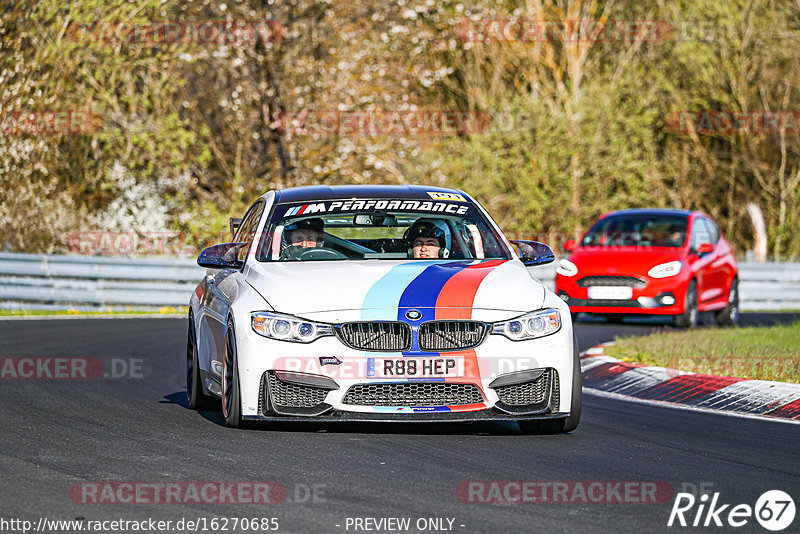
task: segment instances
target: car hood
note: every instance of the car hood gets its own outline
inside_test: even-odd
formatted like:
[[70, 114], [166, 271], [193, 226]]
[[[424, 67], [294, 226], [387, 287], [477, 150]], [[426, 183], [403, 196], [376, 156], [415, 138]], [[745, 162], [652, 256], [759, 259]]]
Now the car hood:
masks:
[[543, 307], [545, 289], [542, 283], [532, 277], [519, 260], [455, 261], [449, 260], [407, 261], [368, 260], [364, 261], [268, 262], [249, 265], [246, 281], [260, 293], [275, 311], [323, 321], [396, 320], [413, 308], [421, 314], [421, 320], [446, 319], [472, 319], [486, 321], [500, 320]]
[[684, 259], [683, 249], [679, 248], [655, 247], [644, 249], [640, 247], [580, 247], [574, 251], [569, 258], [577, 267], [579, 276], [612, 274], [645, 276], [652, 267], [663, 263]]

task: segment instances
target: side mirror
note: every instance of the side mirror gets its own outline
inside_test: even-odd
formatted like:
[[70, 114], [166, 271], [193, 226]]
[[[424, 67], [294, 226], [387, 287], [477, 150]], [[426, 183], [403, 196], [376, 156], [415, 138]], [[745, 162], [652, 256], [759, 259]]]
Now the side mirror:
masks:
[[704, 255], [714, 251], [715, 246], [711, 243], [706, 242], [701, 244], [700, 244], [697, 249], [697, 255], [702, 257]]
[[515, 244], [519, 249], [521, 261], [527, 266], [543, 265], [551, 263], [555, 260], [555, 256], [551, 248], [547, 245], [539, 242], [531, 241], [512, 240], [511, 243]]
[[572, 252], [573, 251], [577, 248], [577, 244], [576, 240], [572, 239], [568, 240], [563, 243], [563, 249], [568, 252]]
[[212, 246], [202, 250], [198, 258], [197, 263], [202, 267], [217, 269], [241, 269], [245, 263], [237, 258], [237, 253], [239, 249], [245, 243], [227, 243]]
[[229, 225], [231, 234], [231, 238], [232, 240], [235, 236], [236, 232], [241, 225], [243, 219], [241, 218], [235, 218], [231, 217], [230, 219], [229, 217]]

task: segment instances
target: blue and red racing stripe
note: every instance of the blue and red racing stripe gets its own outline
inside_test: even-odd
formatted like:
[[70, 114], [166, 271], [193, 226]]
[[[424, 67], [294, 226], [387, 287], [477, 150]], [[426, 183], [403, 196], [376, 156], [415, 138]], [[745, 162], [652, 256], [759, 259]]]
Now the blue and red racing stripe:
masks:
[[[433, 260], [408, 262], [395, 266], [372, 286], [366, 295], [362, 309], [362, 320], [404, 321], [415, 327], [411, 350], [401, 354], [406, 356], [419, 355], [434, 357], [440, 353], [419, 351], [416, 329], [421, 323], [434, 320], [444, 320], [471, 319], [475, 295], [483, 280], [497, 267], [508, 260], [496, 260], [445, 262]], [[481, 386], [477, 357], [474, 349], [448, 353], [448, 355], [465, 357], [465, 377], [445, 379], [439, 378], [412, 379], [418, 381], [423, 380], [465, 382]], [[433, 412], [470, 411], [487, 409], [484, 403], [469, 405], [426, 407], [405, 406], [401, 407], [374, 407], [375, 411], [399, 413], [406, 412]], [[406, 317], [407, 311], [414, 309], [422, 314], [416, 321]], [[386, 352], [379, 356], [390, 357]], [[379, 355], [368, 353], [367, 357]]]

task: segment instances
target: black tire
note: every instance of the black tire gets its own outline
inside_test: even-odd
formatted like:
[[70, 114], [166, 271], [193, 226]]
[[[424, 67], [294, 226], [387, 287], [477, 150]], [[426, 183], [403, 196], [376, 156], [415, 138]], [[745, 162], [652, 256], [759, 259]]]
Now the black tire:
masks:
[[200, 370], [198, 362], [198, 354], [196, 338], [196, 332], [193, 317], [190, 313], [189, 320], [187, 342], [187, 353], [186, 357], [187, 365], [187, 398], [190, 408], [197, 410], [207, 410], [214, 409], [217, 405], [218, 401], [214, 398], [205, 394], [202, 386]]
[[234, 428], [238, 428], [243, 426], [241, 411], [241, 399], [238, 368], [238, 358], [233, 323], [229, 320], [226, 330], [225, 339], [225, 348], [223, 360], [222, 381], [222, 408], [223, 416], [227, 425]]
[[735, 326], [738, 324], [739, 316], [739, 304], [738, 279], [734, 278], [729, 289], [728, 296], [728, 305], [724, 308], [716, 313], [716, 321], [719, 326]]
[[697, 306], [697, 294], [696, 283], [693, 279], [689, 284], [685, 298], [684, 305], [685, 309], [683, 313], [675, 316], [674, 321], [676, 327], [683, 328], [693, 328], [697, 326], [699, 314]]
[[527, 434], [554, 434], [574, 431], [577, 427], [580, 421], [582, 408], [582, 377], [577, 339], [576, 335], [573, 332], [574, 359], [570, 415], [564, 419], [538, 421], [536, 420], [519, 420], [518, 425], [522, 433]]

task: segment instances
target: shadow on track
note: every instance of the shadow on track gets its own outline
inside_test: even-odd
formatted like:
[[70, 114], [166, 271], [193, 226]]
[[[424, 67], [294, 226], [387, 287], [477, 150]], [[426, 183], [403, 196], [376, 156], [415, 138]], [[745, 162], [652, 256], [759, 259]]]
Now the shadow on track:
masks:
[[[320, 422], [249, 422], [246, 431], [292, 432], [307, 433], [344, 433], [377, 434], [428, 435], [448, 435], [497, 436], [502, 435], [531, 437], [521, 434], [516, 423], [510, 422], [479, 422], [457, 423], [427, 422], [344, 422], [340, 423]], [[221, 411], [211, 410], [194, 411], [189, 407], [185, 391], [178, 391], [164, 396], [160, 403], [178, 405], [189, 411], [195, 412], [208, 421], [220, 427], [226, 427]], [[540, 437], [552, 439], [556, 436], [542, 436]], [[233, 433], [237, 429], [228, 429]]]

